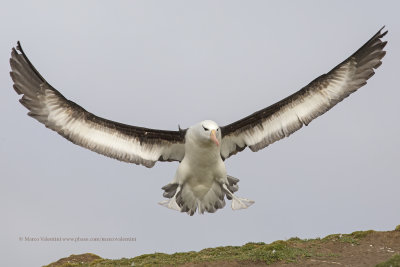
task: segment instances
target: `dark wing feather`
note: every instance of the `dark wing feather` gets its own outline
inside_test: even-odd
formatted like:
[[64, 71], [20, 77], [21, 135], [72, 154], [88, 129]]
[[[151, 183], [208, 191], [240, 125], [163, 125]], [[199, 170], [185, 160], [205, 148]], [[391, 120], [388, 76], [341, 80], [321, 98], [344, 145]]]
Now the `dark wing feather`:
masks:
[[322, 75], [297, 92], [286, 98], [266, 108], [252, 114], [240, 120], [226, 126], [221, 127], [222, 136], [221, 149], [221, 156], [225, 159], [249, 146], [252, 151], [257, 151], [283, 138], [288, 136], [299, 129], [304, 125], [307, 125], [314, 119], [323, 114], [359, 88], [366, 84], [368, 79], [374, 75], [374, 69], [378, 68], [381, 64], [381, 60], [386, 53], [383, 49], [387, 42], [380, 40], [386, 35], [387, 31], [382, 33], [382, 27], [371, 39], [352, 55], [328, 73]]
[[10, 74], [14, 83], [13, 87], [17, 93], [23, 95], [20, 101], [29, 111], [28, 115], [32, 116], [47, 127], [55, 131], [67, 139], [76, 144], [112, 158], [127, 162], [143, 165], [147, 167], [152, 167], [156, 161], [181, 161], [184, 156], [184, 146], [186, 130], [172, 131], [157, 130], [127, 125], [101, 118], [87, 111], [80, 106], [66, 98], [46, 81], [29, 61], [18, 42], [17, 48], [12, 49], [10, 64], [12, 70]]

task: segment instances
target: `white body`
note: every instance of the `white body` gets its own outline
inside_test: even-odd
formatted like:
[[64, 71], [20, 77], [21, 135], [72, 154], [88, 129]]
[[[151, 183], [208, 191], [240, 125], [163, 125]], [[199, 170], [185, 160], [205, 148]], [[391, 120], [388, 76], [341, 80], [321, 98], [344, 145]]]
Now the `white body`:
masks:
[[[220, 147], [218, 142], [214, 141], [210, 137], [213, 130], [217, 139], [221, 143], [221, 135], [218, 125], [212, 121], [206, 120], [189, 128], [185, 138], [185, 155], [178, 168], [174, 178], [170, 184], [174, 184], [178, 185], [174, 196], [169, 200], [160, 202], [161, 205], [173, 209], [186, 212], [192, 215], [198, 209], [199, 213], [204, 213], [204, 211], [213, 212], [225, 206], [225, 194], [232, 200], [232, 209], [241, 209], [246, 208], [255, 202], [253, 201], [237, 197], [233, 195], [233, 190], [228, 189], [229, 186], [238, 186], [229, 182], [224, 162], [221, 157]], [[179, 193], [182, 201], [176, 200]]]

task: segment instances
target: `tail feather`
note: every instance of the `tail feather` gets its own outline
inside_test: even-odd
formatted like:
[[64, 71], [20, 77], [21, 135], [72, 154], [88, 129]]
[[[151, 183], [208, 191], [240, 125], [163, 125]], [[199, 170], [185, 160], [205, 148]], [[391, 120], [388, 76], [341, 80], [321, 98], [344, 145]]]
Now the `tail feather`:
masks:
[[200, 214], [203, 214], [205, 210], [206, 211], [210, 213], [214, 213], [217, 209], [222, 208], [226, 205], [225, 204], [224, 198], [225, 194], [222, 189], [221, 185], [215, 182], [214, 182], [212, 186], [208, 192], [206, 193], [202, 199], [198, 201], [199, 211]]
[[182, 185], [182, 190], [177, 193], [176, 197], [176, 201], [179, 207], [181, 207], [181, 211], [187, 213], [191, 216], [193, 216], [198, 206], [197, 199], [187, 185]]
[[161, 188], [164, 190], [163, 196], [170, 199], [158, 203], [168, 208], [177, 210], [183, 212], [185, 212], [191, 216], [197, 211], [201, 214], [205, 212], [213, 213], [226, 206], [225, 197], [226, 196], [228, 200], [232, 200], [232, 204], [231, 206], [233, 210], [244, 209], [248, 207], [254, 203], [254, 201], [247, 199], [237, 197], [232, 193], [238, 191], [238, 185], [239, 179], [228, 175], [226, 183], [221, 183], [214, 181], [206, 193], [199, 196], [199, 192], [188, 184], [180, 185], [176, 183], [171, 183]]

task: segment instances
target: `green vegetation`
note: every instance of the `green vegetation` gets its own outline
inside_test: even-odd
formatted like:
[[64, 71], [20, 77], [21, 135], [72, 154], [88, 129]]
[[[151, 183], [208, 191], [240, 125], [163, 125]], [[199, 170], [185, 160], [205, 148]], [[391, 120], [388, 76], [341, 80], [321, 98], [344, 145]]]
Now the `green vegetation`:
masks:
[[[124, 258], [116, 260], [105, 259], [93, 254], [71, 255], [70, 257], [62, 259], [45, 267], [105, 267], [152, 266], [177, 266], [188, 263], [204, 263], [211, 262], [215, 264], [221, 263], [225, 264], [231, 262], [245, 266], [257, 263], [264, 263], [269, 264], [277, 262], [298, 262], [306, 259], [321, 260], [330, 260], [334, 261], [341, 256], [323, 249], [325, 245], [348, 246], [348, 244], [355, 246], [360, 244], [362, 239], [371, 234], [376, 233], [370, 229], [369, 231], [357, 231], [350, 234], [337, 234], [329, 235], [324, 238], [308, 239], [301, 239], [296, 236], [285, 241], [279, 240], [270, 244], [266, 244], [262, 242], [256, 243], [248, 243], [242, 246], [231, 246], [211, 248], [204, 249], [198, 252], [193, 251], [189, 252], [169, 254], [161, 253], [147, 254], [135, 257], [130, 259]], [[396, 255], [389, 260], [376, 266], [378, 267], [395, 266], [400, 266], [400, 255]], [[400, 226], [397, 226], [393, 234], [400, 230]]]
[[[191, 252], [168, 254], [161, 253], [147, 254], [130, 259], [111, 260], [107, 259], [98, 259], [88, 262], [76, 262], [71, 261], [62, 263], [56, 267], [76, 267], [74, 266], [89, 267], [98, 266], [104, 267], [119, 266], [123, 267], [128, 266], [132, 266], [133, 261], [135, 266], [165, 266], [167, 265], [174, 266], [186, 263], [216, 262], [221, 261], [252, 262], [263, 262], [268, 264], [280, 261], [289, 262], [294, 262], [302, 258], [315, 257], [335, 257], [334, 253], [327, 255], [319, 253], [315, 253], [313, 248], [317, 242], [321, 242], [320, 238], [304, 240], [296, 237], [285, 241], [276, 241], [270, 244], [266, 244], [262, 242], [258, 243], [248, 243], [242, 246], [231, 246], [211, 248], [204, 249], [198, 252]], [[357, 240], [367, 235], [369, 231], [365, 232], [356, 232], [346, 235], [331, 235], [321, 240], [323, 241], [336, 241], [352, 243], [357, 243]], [[300, 244], [308, 244], [307, 248], [301, 248]], [[52, 267], [51, 264], [46, 267]]]
[[242, 246], [230, 246], [204, 249], [198, 252], [175, 253], [170, 255], [162, 253], [147, 254], [136, 257], [132, 259], [122, 259], [118, 260], [100, 259], [95, 260], [89, 263], [83, 263], [79, 264], [75, 263], [68, 263], [63, 265], [59, 265], [59, 267], [88, 266], [99, 266], [103, 267], [114, 266], [132, 266], [132, 262], [134, 262], [134, 266], [173, 266], [186, 263], [214, 262], [223, 261], [256, 262], [260, 262], [271, 263], [279, 261], [293, 262], [300, 257], [309, 257], [312, 255], [307, 250], [298, 248], [292, 246], [293, 241], [277, 241], [270, 244], [260, 243], [248, 243]]
[[[375, 267], [400, 267], [400, 254], [396, 254], [398, 255], [395, 255], [388, 260], [382, 263], [376, 265]], [[397, 228], [396, 229], [397, 231]]]
[[88, 264], [96, 260], [101, 259], [103, 259], [99, 256], [91, 253], [87, 253], [83, 254], [77, 255], [72, 255], [66, 258], [63, 258], [59, 260], [44, 267], [61, 267], [59, 266], [65, 267], [84, 266], [89, 266]]
[[373, 230], [370, 230], [366, 231], [357, 231], [350, 234], [335, 234], [329, 235], [322, 239], [324, 241], [339, 241], [345, 243], [350, 243], [356, 245], [360, 244], [359, 243], [359, 240], [374, 232]]

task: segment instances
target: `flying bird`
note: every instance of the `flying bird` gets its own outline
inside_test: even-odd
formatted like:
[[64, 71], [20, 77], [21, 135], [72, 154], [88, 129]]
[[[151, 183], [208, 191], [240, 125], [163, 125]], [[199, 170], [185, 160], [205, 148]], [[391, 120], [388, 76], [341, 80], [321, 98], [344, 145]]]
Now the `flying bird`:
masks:
[[232, 201], [231, 206], [233, 210], [244, 209], [252, 205], [254, 201], [236, 196], [239, 180], [227, 174], [224, 160], [248, 147], [255, 152], [283, 138], [287, 137], [330, 109], [359, 88], [365, 85], [374, 74], [386, 52], [383, 50], [387, 42], [381, 39], [388, 33], [381, 28], [375, 35], [353, 54], [326, 74], [321, 75], [299, 91], [276, 103], [228, 125], [222, 127], [212, 120], [204, 120], [186, 129], [172, 130], [160, 130], [128, 125], [98, 117], [66, 98], [46, 81], [31, 63], [18, 42], [16, 48], [12, 48], [10, 61], [11, 69], [10, 73], [15, 91], [21, 96], [20, 103], [29, 110], [28, 115], [34, 118], [73, 143], [109, 157], [126, 162], [143, 165], [150, 168], [158, 161], [176, 161], [180, 163], [172, 181], [163, 187], [165, 200], [159, 203], [163, 206], [193, 215], [197, 210], [201, 215], [205, 212], [212, 213], [225, 206], [225, 197]]

